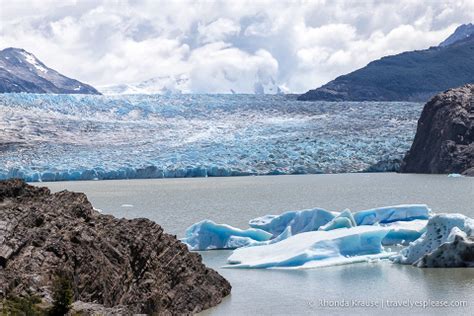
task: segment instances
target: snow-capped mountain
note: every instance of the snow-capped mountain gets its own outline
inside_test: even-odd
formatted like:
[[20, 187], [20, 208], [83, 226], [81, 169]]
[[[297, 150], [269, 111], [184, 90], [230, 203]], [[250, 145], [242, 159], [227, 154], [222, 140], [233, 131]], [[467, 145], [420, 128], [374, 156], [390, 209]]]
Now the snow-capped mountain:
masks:
[[20, 48], [7, 48], [0, 51], [0, 93], [18, 92], [39, 93], [77, 94], [100, 94], [96, 89], [91, 86], [65, 76], [50, 68], [45, 65], [32, 54]]
[[136, 83], [122, 84], [98, 86], [100, 92], [106, 95], [137, 94], [174, 94], [189, 93], [189, 77], [184, 74], [182, 74], [175, 76], [160, 76]]
[[473, 35], [474, 33], [474, 24], [470, 23], [468, 24], [464, 24], [457, 27], [454, 33], [449, 36], [449, 37], [439, 44], [440, 47], [443, 47], [448, 46], [456, 42], [460, 41], [469, 37]]
[[[141, 82], [124, 84], [98, 86], [100, 92], [106, 95], [116, 95], [139, 94], [162, 94], [166, 95], [173, 94], [182, 94], [196, 92], [191, 89], [191, 78], [186, 74], [181, 74], [174, 76], [161, 76], [152, 78]], [[278, 86], [272, 77], [268, 82], [263, 83], [257, 79], [254, 85], [254, 94], [284, 94], [284, 89]], [[232, 88], [227, 92], [231, 94], [248, 93], [248, 91], [241, 91], [236, 88]]]

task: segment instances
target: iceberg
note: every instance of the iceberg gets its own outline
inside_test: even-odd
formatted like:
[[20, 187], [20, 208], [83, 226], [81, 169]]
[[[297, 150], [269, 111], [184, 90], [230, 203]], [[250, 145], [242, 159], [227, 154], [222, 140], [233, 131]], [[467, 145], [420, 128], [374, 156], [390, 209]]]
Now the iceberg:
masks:
[[249, 228], [251, 229], [244, 230], [224, 224], [217, 224], [210, 220], [204, 220], [194, 224], [186, 230], [185, 237], [181, 241], [188, 245], [189, 250], [200, 250], [223, 249], [233, 249], [250, 245], [255, 242], [265, 241], [270, 239], [272, 236], [271, 234], [262, 230]]
[[446, 243], [443, 244], [430, 253], [426, 254], [416, 262], [416, 266], [425, 268], [426, 267], [474, 267], [474, 237], [468, 235], [455, 226], [451, 231]]
[[279, 215], [267, 215], [253, 219], [249, 221], [249, 226], [253, 228], [260, 229], [269, 232], [275, 237], [279, 236], [282, 233], [289, 227], [291, 228], [291, 234], [295, 235], [304, 232], [313, 231], [317, 230], [322, 226], [327, 224], [335, 218], [339, 214], [336, 212], [332, 212], [319, 208], [310, 209], [297, 211], [288, 211]]
[[358, 225], [373, 225], [377, 223], [381, 224], [394, 222], [399, 221], [409, 221], [419, 219], [428, 220], [432, 211], [426, 205], [422, 204], [411, 204], [409, 205], [400, 205], [377, 208], [367, 210], [359, 211], [353, 214], [355, 220]]
[[421, 237], [424, 232], [426, 231], [426, 227], [428, 222], [427, 220], [414, 220], [410, 221], [399, 221], [381, 225], [382, 226], [391, 229], [382, 242], [383, 245], [408, 245], [408, 243], [416, 240]]
[[[440, 214], [432, 217], [428, 222], [425, 233], [419, 238], [413, 242], [407, 247], [401, 250], [399, 254], [392, 257], [391, 260], [396, 263], [406, 264], [410, 264], [418, 266], [423, 266], [423, 257], [437, 251], [439, 247], [446, 243], [453, 243], [457, 236], [463, 237], [474, 236], [474, 220], [461, 214]], [[470, 259], [474, 262], [474, 257]]]
[[353, 216], [350, 210], [346, 209], [338, 215], [332, 220], [328, 223], [318, 228], [320, 229], [317, 230], [322, 230], [327, 231], [340, 228], [349, 228], [357, 226], [357, 225]]
[[381, 242], [388, 232], [388, 228], [377, 226], [360, 226], [358, 227], [337, 229], [329, 231], [316, 231], [306, 232], [294, 235], [277, 243], [255, 247], [247, 247], [236, 249], [228, 259], [229, 265], [224, 266], [230, 268], [273, 268], [300, 269], [320, 267], [332, 265], [369, 261], [369, 260], [389, 257], [392, 253], [384, 252]]

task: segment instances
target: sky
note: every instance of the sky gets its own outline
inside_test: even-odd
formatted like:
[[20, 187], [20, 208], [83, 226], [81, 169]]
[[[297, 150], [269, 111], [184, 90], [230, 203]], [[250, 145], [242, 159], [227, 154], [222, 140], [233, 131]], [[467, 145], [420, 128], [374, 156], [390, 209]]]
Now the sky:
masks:
[[156, 77], [168, 76], [189, 78], [188, 88], [191, 92], [205, 93], [252, 92], [255, 83], [270, 84], [272, 80], [286, 92], [299, 93], [318, 87], [340, 75], [353, 71], [380, 57], [410, 50], [422, 49], [437, 45], [452, 33], [459, 24], [474, 22], [474, 0], [449, 0], [341, 1], [337, 0], [291, 1], [235, 0], [231, 1], [89, 0], [0, 0], [0, 48], [19, 47], [31, 52], [48, 66], [68, 76], [96, 86], [138, 82]]

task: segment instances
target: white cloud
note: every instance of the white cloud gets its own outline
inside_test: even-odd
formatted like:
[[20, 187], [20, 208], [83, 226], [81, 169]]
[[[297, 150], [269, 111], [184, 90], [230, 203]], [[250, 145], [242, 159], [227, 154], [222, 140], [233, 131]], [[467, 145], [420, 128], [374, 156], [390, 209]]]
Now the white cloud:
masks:
[[280, 1], [260, 0], [223, 1], [113, 0], [0, 0], [0, 48], [12, 46], [21, 47], [33, 53], [47, 65], [67, 75], [95, 85], [135, 82], [158, 76], [185, 74], [190, 76], [190, 86], [194, 92], [228, 92], [231, 88], [242, 92], [251, 92], [255, 81], [275, 80], [293, 92], [301, 92], [318, 86], [342, 74], [355, 70], [374, 59], [408, 50], [421, 49], [438, 44], [453, 31], [457, 25], [474, 21], [474, 1], [465, 0], [429, 1], [421, 2], [412, 0], [390, 1]]
[[207, 25], [199, 24], [198, 29], [199, 37], [203, 43], [210, 43], [223, 40], [230, 36], [239, 34], [240, 30], [240, 25], [230, 19], [220, 18]]

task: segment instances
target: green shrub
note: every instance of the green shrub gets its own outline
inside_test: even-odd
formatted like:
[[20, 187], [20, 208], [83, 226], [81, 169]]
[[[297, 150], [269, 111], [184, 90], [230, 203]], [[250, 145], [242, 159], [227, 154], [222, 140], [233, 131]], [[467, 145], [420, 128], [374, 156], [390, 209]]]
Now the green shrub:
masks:
[[53, 305], [49, 311], [49, 315], [54, 316], [61, 316], [66, 314], [70, 310], [73, 299], [73, 293], [72, 282], [67, 277], [63, 276], [57, 276], [53, 284]]

